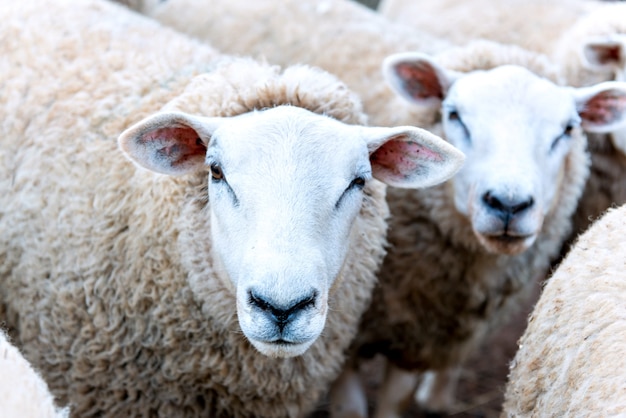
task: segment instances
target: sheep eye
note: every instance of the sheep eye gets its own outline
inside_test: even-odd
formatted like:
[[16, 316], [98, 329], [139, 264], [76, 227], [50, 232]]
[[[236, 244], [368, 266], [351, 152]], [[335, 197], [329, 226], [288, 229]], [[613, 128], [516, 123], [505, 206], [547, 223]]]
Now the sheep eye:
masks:
[[355, 187], [361, 189], [365, 186], [366, 180], [362, 177], [356, 177], [351, 183], [349, 187], [350, 188]]
[[560, 135], [552, 142], [551, 147], [551, 151], [554, 150], [561, 140], [565, 139], [570, 138], [572, 131], [573, 133], [574, 126], [570, 125], [567, 125], [564, 130], [562, 134]]
[[223, 179], [224, 175], [222, 170], [220, 166], [216, 164], [211, 164], [210, 167], [210, 172], [211, 176], [214, 181], [219, 181]]
[[568, 124], [564, 130], [563, 135], [567, 136], [571, 136], [572, 132], [573, 132], [574, 126]]
[[459, 115], [457, 111], [450, 111], [448, 114], [448, 119], [452, 121], [456, 121], [460, 120], [460, 119]]

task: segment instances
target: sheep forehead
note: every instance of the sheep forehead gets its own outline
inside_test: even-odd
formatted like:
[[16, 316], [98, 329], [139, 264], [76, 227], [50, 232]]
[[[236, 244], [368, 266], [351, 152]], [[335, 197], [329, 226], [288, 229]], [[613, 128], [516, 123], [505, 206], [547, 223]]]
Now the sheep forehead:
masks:
[[337, 183], [341, 184], [356, 174], [369, 171], [369, 161], [366, 143], [357, 135], [355, 130], [331, 118], [310, 112], [298, 107], [283, 106], [267, 110], [248, 113], [234, 118], [216, 131], [214, 136], [216, 140], [209, 146], [209, 154], [216, 152], [230, 180], [242, 182], [262, 176], [298, 184], [304, 182], [315, 187], [320, 184]]
[[515, 66], [502, 66], [489, 71], [471, 73], [461, 78], [452, 86], [445, 105], [455, 107], [461, 114], [464, 122], [472, 132], [472, 139], [478, 141], [483, 136], [479, 133], [505, 134], [509, 137], [516, 136], [524, 136], [527, 142], [538, 141], [552, 141], [566, 125], [577, 118], [576, 106], [570, 90], [556, 85], [548, 80], [544, 79], [521, 67]]

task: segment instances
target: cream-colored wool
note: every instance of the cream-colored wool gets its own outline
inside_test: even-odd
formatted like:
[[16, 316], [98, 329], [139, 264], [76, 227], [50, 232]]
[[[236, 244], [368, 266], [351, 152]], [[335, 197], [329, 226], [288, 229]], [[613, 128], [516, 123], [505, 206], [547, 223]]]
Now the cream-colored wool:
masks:
[[15, 346], [11, 344], [4, 332], [0, 330], [0, 415], [4, 418], [65, 418], [69, 416], [69, 408], [59, 409], [55, 406], [53, 397], [44, 381]]
[[[423, 371], [447, 369], [461, 364], [491, 330], [497, 329], [528, 297], [536, 280], [542, 277], [571, 229], [571, 218], [588, 174], [588, 160], [584, 138], [578, 130], [568, 156], [555, 204], [544, 220], [541, 232], [532, 246], [521, 254], [509, 255], [490, 252], [478, 242], [468, 218], [457, 212], [453, 201], [452, 180], [435, 188], [413, 191], [388, 188], [388, 199], [392, 215], [389, 222], [389, 250], [379, 274], [380, 284], [374, 292], [372, 303], [365, 315], [353, 346], [357, 360], [381, 353], [393, 364], [402, 369]], [[453, 70], [489, 69], [505, 64], [528, 65], [534, 72], [547, 78], [554, 78], [557, 72], [546, 59], [516, 47], [503, 46], [492, 43], [479, 42], [469, 46], [444, 52], [436, 57], [437, 61]]]
[[412, 27], [460, 45], [476, 39], [485, 39], [505, 43], [515, 44], [540, 53], [550, 54], [555, 40], [579, 18], [600, 6], [600, 1], [584, 0], [469, 0], [462, 1], [448, 0], [381, 0], [378, 7], [378, 12], [392, 21]]
[[207, 42], [225, 52], [266, 58], [269, 62], [281, 65], [303, 63], [320, 67], [336, 75], [361, 97], [365, 110], [373, 125], [387, 126], [404, 125], [422, 126], [431, 122], [432, 115], [426, 114], [395, 95], [383, 80], [380, 69], [384, 57], [396, 52], [419, 50], [428, 53], [438, 52], [449, 44], [434, 37], [390, 22], [371, 10], [350, 0], [215, 0], [121, 0], [122, 3], [130, 3], [133, 8], [167, 25]]
[[228, 116], [288, 103], [353, 124], [365, 122], [360, 103], [333, 75], [303, 66], [284, 70], [248, 59], [235, 59], [216, 66], [216, 51], [114, 4], [85, 0], [48, 2], [41, 0], [0, 5], [0, 98], [0, 308], [26, 358], [41, 372], [61, 406], [69, 404], [75, 417], [165, 416], [297, 417], [309, 412], [340, 370], [360, 316], [369, 301], [376, 271], [384, 254], [387, 210], [382, 182], [367, 182], [363, 206], [353, 226], [352, 236], [358, 238], [349, 249], [342, 276], [330, 293], [330, 306], [323, 335], [300, 357], [274, 359], [261, 355], [241, 334], [235, 308], [235, 295], [213, 273], [206, 213], [206, 172], [176, 177], [160, 175], [135, 167], [118, 149], [117, 136], [133, 123], [164, 108], [196, 114]]
[[529, 320], [528, 327], [519, 342], [519, 349], [512, 364], [506, 390], [503, 417], [579, 417], [626, 416], [626, 358], [623, 347], [626, 330], [626, 293], [624, 289], [624, 272], [626, 268], [626, 236], [624, 232], [626, 221], [626, 205], [610, 210], [576, 241], [572, 250], [547, 282]]

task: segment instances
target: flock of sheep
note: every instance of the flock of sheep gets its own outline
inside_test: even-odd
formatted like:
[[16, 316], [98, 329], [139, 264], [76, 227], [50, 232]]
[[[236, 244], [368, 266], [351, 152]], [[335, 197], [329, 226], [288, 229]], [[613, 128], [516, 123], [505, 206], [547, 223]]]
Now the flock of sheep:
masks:
[[[502, 417], [626, 416], [625, 297], [621, 280], [626, 270], [624, 223], [626, 196], [626, 69], [626, 5], [592, 0], [383, 0], [376, 12], [349, 0], [34, 0], [0, 4], [0, 324], [0, 417], [307, 417], [327, 402], [331, 417], [400, 417], [414, 401], [425, 411], [445, 414], [454, 402], [456, 384], [466, 361], [529, 297], [535, 283], [548, 277], [510, 367]], [[375, 399], [368, 399], [360, 368], [374, 356], [385, 360], [386, 372]]]

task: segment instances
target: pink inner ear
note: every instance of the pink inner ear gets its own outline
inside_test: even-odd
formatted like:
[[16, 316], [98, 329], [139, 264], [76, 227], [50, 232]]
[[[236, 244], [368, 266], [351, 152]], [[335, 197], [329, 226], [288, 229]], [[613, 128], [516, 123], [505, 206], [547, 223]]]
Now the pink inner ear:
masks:
[[395, 72], [402, 83], [402, 89], [413, 98], [418, 99], [438, 98], [443, 100], [443, 90], [434, 68], [428, 62], [422, 61], [414, 62], [402, 62], [395, 65]]
[[383, 170], [392, 175], [403, 178], [408, 178], [413, 176], [423, 168], [420, 163], [427, 160], [434, 161], [443, 161], [441, 155], [415, 142], [409, 141], [405, 141], [394, 138], [388, 141], [375, 151], [370, 157], [374, 173], [378, 170]]
[[618, 121], [623, 118], [623, 115], [626, 108], [626, 98], [625, 94], [613, 92], [609, 90], [609, 91], [600, 92], [586, 102], [584, 107], [580, 112], [581, 118], [588, 123], [596, 125], [607, 125]]
[[206, 153], [206, 147], [202, 142], [194, 129], [184, 126], [174, 127], [160, 128], [150, 132], [143, 137], [141, 141], [151, 146], [160, 158], [167, 160], [172, 167], [183, 163], [196, 156], [204, 156]]
[[585, 51], [585, 54], [587, 58], [591, 63], [595, 63], [599, 65], [616, 64], [620, 62], [621, 50], [621, 46], [617, 44], [612, 45], [588, 45]]

